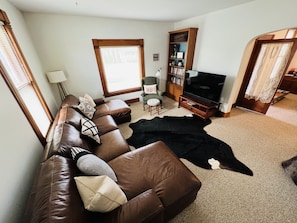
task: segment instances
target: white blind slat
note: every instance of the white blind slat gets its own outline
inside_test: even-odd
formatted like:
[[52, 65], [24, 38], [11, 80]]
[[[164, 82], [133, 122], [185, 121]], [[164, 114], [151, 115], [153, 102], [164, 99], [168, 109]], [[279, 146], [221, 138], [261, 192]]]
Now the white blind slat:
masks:
[[30, 81], [19, 62], [16, 52], [14, 51], [8, 36], [3, 26], [0, 26], [1, 27], [0, 34], [0, 57], [1, 61], [9, 75], [16, 88], [19, 89], [26, 85], [30, 83]]

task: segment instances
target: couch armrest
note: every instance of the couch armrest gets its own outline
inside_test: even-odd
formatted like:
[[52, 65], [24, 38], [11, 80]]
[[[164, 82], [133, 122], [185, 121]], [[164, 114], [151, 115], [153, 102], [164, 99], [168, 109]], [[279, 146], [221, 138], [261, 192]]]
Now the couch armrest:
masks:
[[104, 99], [102, 98], [96, 98], [98, 99], [94, 99], [94, 101], [97, 106], [102, 104], [105, 103]]
[[[164, 210], [161, 202], [158, 197], [152, 189], [149, 189], [130, 200], [126, 203], [113, 211], [105, 214], [100, 218], [103, 219], [99, 222], [110, 223], [128, 223], [126, 222], [133, 223], [160, 223], [164, 222]], [[100, 213], [96, 213], [92, 212], [90, 216], [91, 219], [88, 220], [93, 223], [98, 222], [98, 215], [102, 215]]]

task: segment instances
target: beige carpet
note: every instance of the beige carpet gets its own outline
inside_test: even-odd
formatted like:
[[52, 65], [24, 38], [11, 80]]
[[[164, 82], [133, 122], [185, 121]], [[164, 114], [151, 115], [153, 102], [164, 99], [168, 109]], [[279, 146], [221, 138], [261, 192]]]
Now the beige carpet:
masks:
[[286, 95], [285, 98], [278, 102], [270, 106], [266, 114], [267, 116], [286, 122], [293, 125], [297, 126], [297, 94], [291, 94]]
[[[198, 222], [213, 223], [247, 223], [273, 222], [277, 223], [288, 222], [297, 222], [297, 187], [290, 178], [286, 175], [281, 166], [281, 162], [297, 155], [297, 127], [277, 120], [267, 116], [238, 109], [233, 109], [229, 118], [212, 118], [212, 124], [208, 125], [205, 129], [209, 134], [222, 140], [230, 145], [236, 157], [248, 166], [254, 173], [253, 177], [231, 171], [225, 170], [206, 170], [192, 164], [186, 160], [182, 159], [185, 164], [202, 182], [202, 186], [195, 201], [187, 208], [172, 220], [171, 223], [194, 223]], [[165, 97], [164, 107], [161, 111], [160, 116], [179, 116], [190, 115], [191, 112], [183, 108], [177, 108], [177, 103]], [[150, 116], [148, 111], [143, 111], [141, 103], [131, 103], [132, 115], [132, 123], [142, 118], [149, 119], [155, 117], [156, 113]], [[123, 134], [127, 139], [132, 133], [131, 129], [128, 127], [129, 123], [119, 125]]]

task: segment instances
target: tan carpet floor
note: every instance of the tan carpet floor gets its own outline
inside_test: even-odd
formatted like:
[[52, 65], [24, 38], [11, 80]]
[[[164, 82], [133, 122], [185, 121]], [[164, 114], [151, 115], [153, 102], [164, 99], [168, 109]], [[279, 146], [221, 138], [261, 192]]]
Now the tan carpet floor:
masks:
[[293, 94], [289, 93], [289, 94], [285, 96], [285, 98], [278, 102], [270, 106], [266, 114], [267, 116], [286, 122], [293, 125], [297, 126], [297, 94]]
[[[181, 159], [184, 164], [201, 180], [202, 186], [195, 201], [175, 218], [170, 221], [170, 223], [194, 223], [198, 222], [211, 223], [262, 223], [271, 222], [275, 223], [290, 222], [297, 222], [297, 187], [290, 178], [286, 175], [281, 166], [281, 162], [297, 155], [297, 127], [268, 116], [234, 108], [229, 118], [220, 118], [214, 117], [211, 124], [204, 128], [209, 134], [222, 140], [230, 145], [236, 157], [250, 168], [254, 172], [254, 176], [249, 176], [226, 170], [206, 170], [196, 166], [186, 160]], [[160, 116], [179, 116], [190, 115], [191, 112], [183, 108], [177, 108], [177, 103], [172, 100], [164, 97], [164, 106], [161, 111]], [[132, 114], [132, 123], [142, 118], [150, 119], [157, 115], [155, 111], [152, 117], [147, 110], [143, 111], [141, 102], [131, 104]], [[128, 127], [129, 123], [120, 124], [120, 129], [126, 139], [132, 134], [132, 130]]]

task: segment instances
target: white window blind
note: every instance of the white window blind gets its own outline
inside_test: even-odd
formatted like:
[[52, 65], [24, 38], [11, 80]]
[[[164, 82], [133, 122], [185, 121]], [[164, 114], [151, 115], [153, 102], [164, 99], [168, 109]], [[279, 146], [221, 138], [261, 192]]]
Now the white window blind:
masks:
[[32, 82], [27, 74], [11, 41], [5, 29], [1, 23], [0, 25], [0, 64], [6, 78], [10, 83], [10, 87], [13, 86], [14, 92], [19, 100], [21, 100], [26, 109], [30, 114], [24, 114], [30, 116], [29, 120], [34, 122], [33, 129], [36, 125], [39, 131], [42, 135], [45, 138], [51, 122], [51, 120], [48, 116], [40, 99], [32, 84]]

